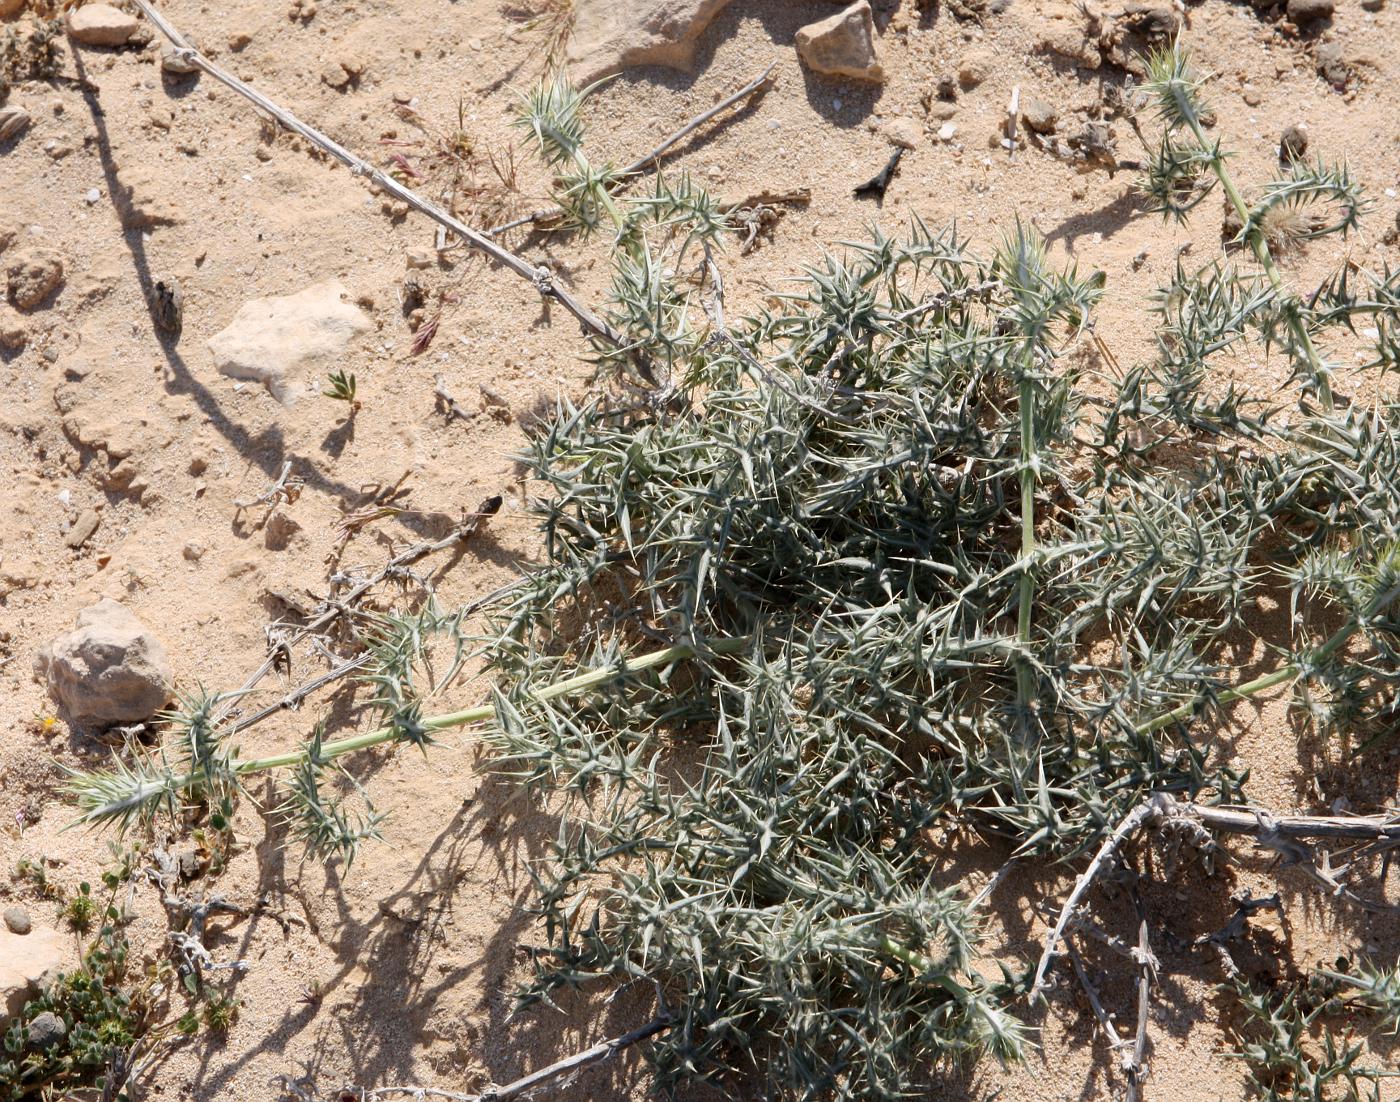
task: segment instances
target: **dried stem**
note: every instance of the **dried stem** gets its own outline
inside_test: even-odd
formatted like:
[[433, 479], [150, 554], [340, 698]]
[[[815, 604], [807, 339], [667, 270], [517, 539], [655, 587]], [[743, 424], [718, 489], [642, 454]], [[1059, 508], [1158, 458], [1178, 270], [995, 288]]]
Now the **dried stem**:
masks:
[[[654, 164], [673, 147], [707, 122], [768, 88], [776, 63], [772, 63], [758, 76], [727, 98], [693, 118], [645, 155], [634, 160], [618, 173], [617, 186]], [[555, 206], [534, 211], [485, 231], [486, 236], [495, 236], [523, 225], [556, 219], [565, 213], [561, 207]]]
[[371, 183], [422, 213], [533, 285], [542, 297], [555, 300], [577, 319], [587, 333], [617, 347], [624, 346], [624, 338], [601, 317], [570, 293], [556, 284], [547, 268], [533, 266], [526, 260], [499, 245], [488, 236], [472, 228], [314, 128], [298, 119], [289, 111], [207, 59], [146, 0], [131, 0], [135, 5], [173, 45], [176, 56], [201, 70], [269, 114], [286, 128], [298, 134], [348, 167], [354, 175], [367, 178]]
[[1158, 794], [1140, 804], [1127, 814], [1104, 842], [1086, 870], [1081, 874], [1046, 940], [1044, 949], [1036, 970], [1029, 996], [1033, 1002], [1044, 990], [1046, 974], [1066, 929], [1084, 894], [1123, 844], [1151, 819], [1169, 813], [1174, 803], [1169, 796]]

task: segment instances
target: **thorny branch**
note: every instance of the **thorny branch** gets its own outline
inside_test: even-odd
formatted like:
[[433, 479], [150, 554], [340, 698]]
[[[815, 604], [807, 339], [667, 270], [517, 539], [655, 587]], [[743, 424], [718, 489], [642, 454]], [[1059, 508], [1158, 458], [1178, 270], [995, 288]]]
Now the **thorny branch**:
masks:
[[[281, 655], [302, 640], [323, 631], [374, 586], [389, 578], [400, 576], [413, 564], [437, 552], [461, 544], [476, 534], [489, 518], [499, 511], [503, 500], [498, 495], [483, 501], [475, 512], [468, 515], [448, 536], [436, 541], [423, 541], [408, 548], [394, 557], [379, 571], [355, 584], [344, 594], [323, 601], [318, 612], [307, 623], [296, 628], [263, 662], [233, 695], [230, 703], [220, 718], [227, 717], [237, 699], [252, 691], [267, 673], [275, 667]], [[273, 713], [296, 705], [304, 696], [299, 690], [237, 726], [243, 729]], [[488, 602], [497, 595], [493, 594], [480, 603]], [[353, 667], [346, 666], [342, 672], [349, 673]]]
[[[754, 96], [762, 94], [769, 86], [776, 63], [772, 63], [758, 76], [730, 96], [693, 118], [666, 138], [649, 152], [633, 161], [619, 172], [616, 180], [619, 185], [658, 162], [665, 153], [705, 123]], [[562, 216], [565, 212], [561, 207], [555, 206], [537, 210], [485, 231], [486, 236], [492, 237], [526, 224], [551, 221]]]

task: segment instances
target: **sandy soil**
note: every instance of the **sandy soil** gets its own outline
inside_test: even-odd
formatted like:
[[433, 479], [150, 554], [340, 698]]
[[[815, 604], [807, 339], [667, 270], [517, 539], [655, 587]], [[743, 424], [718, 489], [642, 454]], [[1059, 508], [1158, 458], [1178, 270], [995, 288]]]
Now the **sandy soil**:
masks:
[[[451, 295], [432, 346], [416, 357], [400, 304], [407, 251], [433, 246], [433, 226], [417, 216], [399, 217], [348, 173], [262, 125], [247, 105], [206, 78], [163, 78], [155, 51], [67, 48], [63, 80], [18, 86], [11, 98], [35, 117], [30, 131], [0, 147], [0, 227], [63, 256], [66, 286], [24, 320], [28, 344], [0, 360], [0, 869], [40, 856], [63, 885], [94, 878], [107, 858], [107, 837], [63, 830], [73, 812], [60, 793], [61, 768], [100, 765], [111, 749], [62, 723], [46, 735], [32, 720], [53, 710], [30, 670], [34, 652], [100, 594], [123, 601], [164, 640], [181, 685], [232, 689], [263, 659], [270, 592], [322, 593], [339, 518], [404, 475], [414, 515], [367, 526], [346, 547], [340, 568], [375, 567], [411, 540], [445, 532], [460, 512], [499, 492], [505, 508], [459, 557], [434, 561], [440, 600], [459, 604], [508, 581], [539, 552], [513, 456], [523, 444], [519, 420], [537, 403], [588, 389], [577, 329], [559, 310], [544, 315], [530, 286], [457, 250], [419, 275], [429, 291]], [[725, 260], [732, 310], [874, 220], [893, 230], [911, 213], [986, 242], [1015, 215], [1035, 223], [1058, 255], [1109, 274], [1099, 329], [1125, 364], [1151, 348], [1139, 310], [1187, 245], [1202, 262], [1221, 248], [1217, 206], [1184, 230], [1141, 212], [1130, 172], [1083, 171], [1040, 150], [993, 148], [1013, 86], [1056, 107], [1068, 134], [1122, 70], [1077, 68], [1047, 46], [1083, 25], [1073, 8], [1018, 0], [977, 24], [894, 0], [875, 4], [887, 82], [878, 88], [815, 76], [798, 63], [793, 33], [831, 6], [802, 0], [735, 1], [703, 34], [694, 73], [631, 69], [594, 97], [587, 111], [591, 148], [623, 162], [775, 61], [777, 85], [752, 107], [698, 132], [673, 160], [728, 197], [809, 187], [810, 205], [789, 210], [757, 250]], [[283, 848], [275, 817], [248, 798], [237, 816], [241, 849], [209, 889], [290, 916], [217, 921], [211, 951], [251, 964], [236, 986], [242, 1014], [225, 1041], [177, 1049], [155, 1074], [154, 1093], [167, 1098], [277, 1098], [273, 1076], [310, 1076], [321, 1086], [417, 1082], [466, 1091], [507, 1080], [639, 1022], [643, 1000], [591, 1001], [510, 1018], [524, 947], [541, 939], [526, 910], [529, 862], [550, 823], [507, 785], [483, 776], [469, 734], [430, 753], [382, 754], [356, 771], [389, 823], [348, 875], [331, 874]], [[286, 0], [168, 1], [167, 15], [244, 79], [380, 164], [397, 151], [423, 170], [429, 195], [451, 177], [427, 158], [422, 134], [401, 116], [404, 101], [437, 131], [455, 131], [460, 106], [478, 180], [491, 178], [484, 157], [521, 141], [508, 122], [516, 96], [540, 71], [546, 32], [500, 0], [363, 0], [321, 4], [312, 19], [290, 18]], [[1189, 9], [1186, 38], [1214, 79], [1209, 92], [1242, 179], [1274, 172], [1281, 128], [1306, 123], [1316, 153], [1348, 160], [1376, 200], [1365, 235], [1289, 260], [1290, 276], [1322, 271], [1342, 247], [1373, 267], [1400, 256], [1380, 239], [1397, 214], [1400, 13], [1345, 0], [1322, 35], [1298, 36], [1246, 5], [1209, 0]], [[258, 386], [218, 375], [205, 342], [247, 301], [335, 278], [371, 312], [376, 328], [346, 353], [365, 407], [348, 429], [335, 402], [313, 397], [283, 408]], [[1152, 1016], [1152, 1099], [1242, 1098], [1241, 1069], [1223, 1056], [1211, 989], [1221, 975], [1204, 953], [1163, 949], [1163, 993]], [[1106, 1099], [1113, 1063], [1078, 993], [1065, 989], [1044, 1022], [1044, 1051], [1022, 1069], [951, 1075], [941, 1098]], [[1280, 706], [1269, 703], [1228, 733], [1256, 800], [1276, 807], [1317, 809], [1348, 788], [1354, 803], [1394, 797], [1395, 757], [1362, 780], [1301, 760]], [[1359, 948], [1395, 953], [1397, 924], [1338, 910], [1302, 883], [1252, 870], [1233, 886], [1283, 890], [1289, 916], [1257, 945], [1304, 966]], [[1068, 877], [1038, 869], [1011, 877], [992, 899], [992, 945], [1009, 960], [1028, 960], [1044, 927], [1032, 908], [1065, 893]], [[1186, 940], [1224, 923], [1232, 885], [1182, 870], [1148, 902]], [[508, 237], [530, 260], [547, 263], [587, 302], [601, 301], [606, 275], [599, 248], [570, 236]], [[284, 511], [299, 527], [282, 548], [237, 501], [260, 494], [288, 459], [306, 486]], [[118, 173], [139, 165], [172, 224], [125, 231], [111, 199]], [[885, 162], [897, 124], [918, 135], [880, 207], [850, 193]], [[314, 704], [247, 732], [246, 754], [293, 746], [322, 708]], [[184, 328], [178, 341], [157, 331], [147, 299], [154, 282], [174, 276], [184, 288]], [[636, 1062], [626, 1060], [569, 1091], [591, 1099], [638, 1092]], [[1339, 42], [1356, 75], [1345, 95], [1318, 78], [1313, 56], [1322, 41]], [[435, 375], [470, 409], [485, 408], [484, 384], [511, 413], [448, 421], [434, 406]], [[518, 210], [539, 205], [548, 181], [520, 149]], [[986, 78], [943, 106], [934, 88], [972, 59]], [[158, 905], [143, 896], [132, 935], [154, 949], [166, 928]], [[1117, 967], [1103, 994], [1125, 1023], [1133, 1017], [1127, 971]], [[67, 527], [86, 508], [100, 512], [98, 531], [76, 551], [64, 544]], [[1241, 379], [1268, 391], [1282, 378], [1277, 364], [1240, 362]], [[364, 67], [346, 89], [330, 88], [321, 71], [344, 60]], [[489, 197], [458, 196], [459, 210], [485, 222], [500, 213]], [[49, 914], [17, 882], [0, 889], [46, 921]], [[366, 719], [341, 695], [332, 712], [347, 730]], [[119, 460], [134, 465], [139, 494], [108, 473]], [[1116, 122], [1120, 157], [1139, 155], [1131, 130]]]

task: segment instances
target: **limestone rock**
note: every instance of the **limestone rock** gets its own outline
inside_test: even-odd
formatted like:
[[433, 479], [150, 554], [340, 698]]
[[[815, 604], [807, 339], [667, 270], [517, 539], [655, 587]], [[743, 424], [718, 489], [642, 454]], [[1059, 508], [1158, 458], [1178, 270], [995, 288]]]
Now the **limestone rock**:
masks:
[[58, 254], [50, 250], [39, 248], [34, 248], [15, 253], [6, 267], [7, 291], [10, 301], [21, 310], [31, 310], [37, 307], [62, 285], [64, 280], [64, 266]]
[[359, 308], [343, 300], [345, 290], [338, 281], [326, 281], [292, 295], [251, 300], [240, 307], [230, 324], [208, 341], [217, 368], [224, 376], [261, 382], [281, 403], [292, 404], [302, 387], [294, 375], [337, 356], [354, 336], [371, 328], [371, 321]]
[[37, 989], [41, 976], [54, 969], [60, 969], [73, 963], [70, 939], [51, 929], [41, 928], [22, 935], [0, 928], [0, 1017], [7, 1018], [17, 1015]]
[[884, 81], [884, 72], [876, 53], [874, 21], [868, 0], [859, 1], [827, 18], [800, 28], [795, 37], [798, 51], [804, 62], [816, 72], [878, 82]]
[[633, 65], [659, 65], [687, 71], [691, 66], [698, 36], [730, 0], [575, 0], [573, 33], [568, 46], [568, 61], [576, 82], [585, 84]]
[[117, 47], [127, 44], [136, 33], [140, 25], [136, 17], [105, 3], [93, 3], [69, 10], [67, 19], [69, 32], [76, 41], [89, 46]]
[[172, 678], [168, 658], [162, 645], [131, 612], [115, 601], [105, 598], [79, 613], [75, 629], [60, 636], [40, 651], [35, 661], [36, 673], [46, 681], [50, 693], [74, 722], [88, 727], [146, 721], [167, 702]]

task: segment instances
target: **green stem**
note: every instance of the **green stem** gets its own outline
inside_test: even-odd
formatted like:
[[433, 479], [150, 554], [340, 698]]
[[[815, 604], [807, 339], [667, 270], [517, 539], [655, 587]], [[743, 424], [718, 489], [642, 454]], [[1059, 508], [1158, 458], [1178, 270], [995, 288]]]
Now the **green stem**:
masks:
[[[1296, 679], [1302, 671], [1297, 663], [1288, 663], [1279, 669], [1232, 688], [1224, 690], [1214, 698], [1219, 704], [1226, 704], [1245, 699]], [[1203, 701], [1197, 698], [1136, 726], [1137, 734], [1149, 734], [1191, 718]], [[1360, 625], [1352, 620], [1312, 653], [1314, 661], [1328, 658], [1348, 642]]]
[[[1022, 571], [1019, 584], [1018, 619], [1018, 639], [1024, 651], [1028, 650], [1032, 640], [1032, 618], [1034, 594], [1034, 579], [1031, 569], [1031, 560], [1035, 551], [1035, 495], [1038, 479], [1038, 454], [1036, 448], [1034, 414], [1034, 379], [1030, 373], [1032, 353], [1028, 351], [1019, 385], [1021, 480], [1021, 551]], [[1034, 672], [1027, 658], [1023, 656], [1018, 660], [1017, 677], [1019, 703], [1023, 709], [1028, 708], [1035, 693]]]
[[[1318, 396], [1324, 408], [1329, 411], [1335, 407], [1326, 370], [1293, 299], [1291, 292], [1287, 289], [1259, 227], [1252, 226], [1247, 238], [1254, 256], [1263, 269], [1276, 293], [1285, 301], [1285, 314], [1290, 332], [1307, 359], [1318, 388]], [[1226, 169], [1223, 157], [1216, 155], [1212, 161], [1212, 169], [1244, 226], [1250, 226], [1250, 214], [1248, 206]], [[1202, 150], [1210, 148], [1195, 112], [1188, 103], [1183, 103], [1183, 115]]]
[[[646, 670], [696, 657], [699, 651], [689, 644], [677, 644], [633, 658], [625, 658], [615, 665], [590, 671], [556, 682], [534, 694], [538, 701], [548, 701], [602, 685], [625, 673]], [[388, 726], [322, 745], [320, 759], [327, 760], [396, 739], [396, 727]], [[459, 727], [492, 719], [496, 714], [494, 705], [482, 704], [465, 709], [424, 718], [421, 722], [424, 727], [433, 731]], [[297, 765], [308, 757], [308, 750], [302, 749], [264, 758], [237, 760], [233, 763], [234, 772], [243, 775]], [[747, 636], [715, 640], [708, 647], [709, 652], [717, 654], [736, 654], [750, 642]]]

